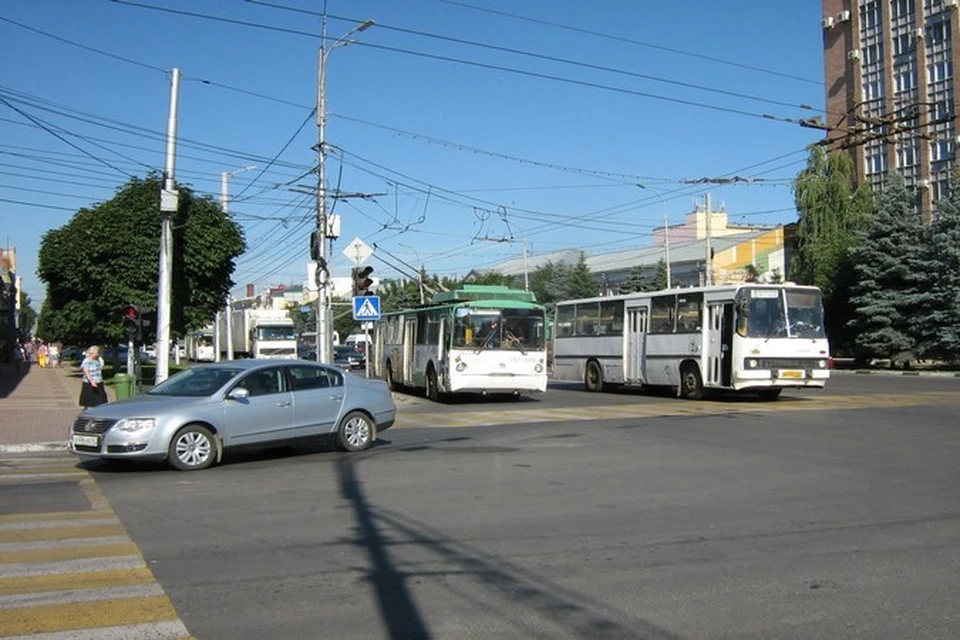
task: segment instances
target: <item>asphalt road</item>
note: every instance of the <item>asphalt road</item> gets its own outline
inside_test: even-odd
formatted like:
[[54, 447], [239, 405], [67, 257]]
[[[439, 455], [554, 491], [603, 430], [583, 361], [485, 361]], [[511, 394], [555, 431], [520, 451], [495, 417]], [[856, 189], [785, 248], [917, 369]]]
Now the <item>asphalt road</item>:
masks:
[[[404, 418], [440, 414], [426, 427], [406, 426], [386, 432], [376, 448], [352, 457], [321, 445], [234, 456], [222, 466], [190, 475], [153, 467], [87, 466], [193, 636], [201, 640], [261, 638], [637, 638], [960, 638], [960, 379], [839, 375], [823, 391], [790, 393], [776, 403], [739, 399], [697, 404], [631, 390], [602, 395], [558, 388], [530, 401], [502, 402], [463, 400], [439, 407], [420, 400], [403, 407]], [[546, 412], [575, 408], [581, 418], [542, 423]], [[500, 415], [503, 425], [477, 426], [463, 416]]]

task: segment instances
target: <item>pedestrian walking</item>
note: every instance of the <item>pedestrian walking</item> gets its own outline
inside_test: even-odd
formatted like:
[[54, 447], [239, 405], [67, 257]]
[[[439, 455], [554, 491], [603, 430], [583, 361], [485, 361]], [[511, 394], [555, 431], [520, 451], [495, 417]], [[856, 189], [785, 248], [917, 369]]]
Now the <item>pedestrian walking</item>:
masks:
[[49, 359], [49, 350], [48, 345], [41, 340], [37, 349], [38, 361], [40, 368], [47, 368], [48, 363]]
[[60, 365], [62, 346], [60, 342], [56, 342], [48, 344], [48, 351], [49, 365], [53, 368], [58, 368]]
[[81, 365], [81, 369], [83, 377], [79, 403], [84, 409], [109, 402], [103, 382], [102, 373], [104, 363], [100, 355], [99, 347], [94, 345], [87, 350]]

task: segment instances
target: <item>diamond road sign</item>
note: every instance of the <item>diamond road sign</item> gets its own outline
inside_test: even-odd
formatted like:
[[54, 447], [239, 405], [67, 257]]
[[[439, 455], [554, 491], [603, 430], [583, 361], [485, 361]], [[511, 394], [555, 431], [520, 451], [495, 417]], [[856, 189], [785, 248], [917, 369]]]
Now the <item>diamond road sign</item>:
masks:
[[373, 253], [373, 249], [356, 236], [342, 253], [357, 266], [362, 265]]
[[375, 321], [381, 318], [380, 296], [357, 296], [353, 298], [353, 319], [359, 321]]

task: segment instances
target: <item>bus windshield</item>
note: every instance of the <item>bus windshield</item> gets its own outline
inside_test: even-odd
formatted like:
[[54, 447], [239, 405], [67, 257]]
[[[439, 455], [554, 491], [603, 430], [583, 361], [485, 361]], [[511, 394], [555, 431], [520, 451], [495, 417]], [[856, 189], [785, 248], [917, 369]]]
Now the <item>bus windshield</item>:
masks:
[[544, 330], [544, 314], [542, 310], [512, 309], [488, 309], [463, 307], [456, 310], [455, 315], [454, 348], [470, 348], [478, 351], [488, 349], [518, 350], [524, 352], [528, 350], [543, 350], [545, 341]]
[[738, 295], [738, 304], [739, 316], [737, 324], [737, 333], [743, 336], [758, 338], [790, 337], [795, 338], [826, 338], [820, 292], [812, 289], [777, 289], [745, 288]]

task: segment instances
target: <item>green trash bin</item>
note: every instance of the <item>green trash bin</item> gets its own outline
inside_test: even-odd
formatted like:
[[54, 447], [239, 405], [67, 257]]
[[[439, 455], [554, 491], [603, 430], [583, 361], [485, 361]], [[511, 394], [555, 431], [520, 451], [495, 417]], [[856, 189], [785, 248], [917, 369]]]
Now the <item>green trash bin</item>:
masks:
[[132, 397], [133, 394], [134, 378], [128, 374], [122, 373], [118, 373], [113, 376], [113, 384], [116, 400], [120, 400]]

